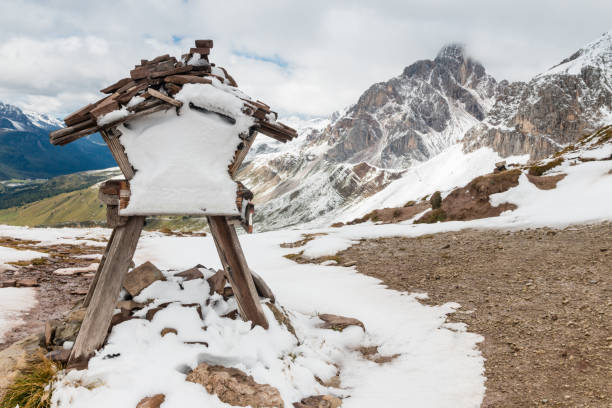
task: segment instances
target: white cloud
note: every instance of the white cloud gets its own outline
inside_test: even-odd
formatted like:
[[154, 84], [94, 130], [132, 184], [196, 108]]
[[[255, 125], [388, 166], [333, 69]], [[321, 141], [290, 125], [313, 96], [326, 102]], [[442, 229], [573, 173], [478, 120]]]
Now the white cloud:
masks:
[[[264, 101], [283, 113], [326, 114], [354, 102], [369, 85], [399, 74], [404, 67], [419, 59], [432, 58], [445, 43], [460, 41], [467, 44], [470, 51], [498, 79], [527, 79], [553, 65], [608, 29], [612, 5], [602, 1], [530, 1], [496, 2], [477, 0], [468, 2], [444, 1], [330, 1], [288, 2], [277, 0], [261, 0], [257, 2], [170, 0], [91, 2], [72, 0], [30, 2], [3, 0], [0, 9], [0, 100], [41, 111], [62, 115], [100, 97], [99, 89], [129, 74], [129, 70], [141, 59], [167, 53], [177, 56], [187, 51], [195, 38], [212, 38], [216, 41], [211, 60], [227, 68], [246, 92]], [[235, 50], [266, 57], [277, 56], [289, 64], [285, 69], [273, 63], [234, 55]], [[181, 38], [175, 44], [173, 36]]]

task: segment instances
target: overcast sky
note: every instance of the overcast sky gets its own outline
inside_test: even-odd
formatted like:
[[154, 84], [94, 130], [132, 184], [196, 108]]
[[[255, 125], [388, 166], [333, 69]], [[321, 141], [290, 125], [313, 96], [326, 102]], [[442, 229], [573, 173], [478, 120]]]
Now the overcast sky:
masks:
[[147, 1], [32, 1], [0, 0], [0, 101], [60, 116], [101, 97], [99, 89], [125, 76], [141, 58], [150, 58], [167, 53], [179, 56], [193, 46], [193, 39], [214, 39], [211, 61], [228, 69], [246, 93], [264, 101], [283, 114], [326, 115], [354, 102], [369, 85], [397, 76], [404, 67], [419, 59], [432, 59], [443, 45], [452, 42], [463, 42], [472, 56], [481, 62], [496, 79], [525, 80], [555, 64], [612, 28], [612, 1], [537, 1], [499, 1], [495, 0], [471, 1], [324, 1], [230, 1], [155, 0]]

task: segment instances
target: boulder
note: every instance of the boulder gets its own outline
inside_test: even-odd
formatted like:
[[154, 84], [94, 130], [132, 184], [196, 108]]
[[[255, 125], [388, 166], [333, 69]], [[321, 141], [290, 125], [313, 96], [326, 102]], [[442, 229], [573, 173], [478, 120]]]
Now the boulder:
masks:
[[356, 319], [337, 315], [329, 314], [321, 314], [317, 316], [325, 322], [319, 327], [326, 329], [330, 329], [338, 331], [341, 331], [350, 326], [360, 326], [365, 332], [365, 327], [363, 323]]
[[274, 407], [283, 408], [284, 404], [278, 389], [267, 384], [257, 384], [252, 377], [237, 369], [214, 365], [209, 365], [206, 363], [201, 363], [192, 371], [187, 376], [186, 380], [204, 386], [208, 393], [217, 395], [221, 401], [234, 406], [250, 406], [253, 408], [269, 408]]
[[337, 397], [330, 395], [318, 395], [305, 398], [300, 401], [293, 404], [295, 408], [339, 408], [342, 404], [342, 400]]
[[163, 394], [157, 394], [155, 395], [150, 397], [146, 397], [141, 400], [137, 405], [136, 408], [159, 408], [161, 404], [165, 401], [165, 395]]
[[26, 368], [31, 360], [45, 351], [39, 345], [40, 340], [38, 335], [32, 335], [15, 343], [4, 350], [0, 351], [0, 400], [1, 400], [7, 388], [14, 380], [22, 370]]
[[137, 296], [142, 290], [158, 280], [163, 280], [164, 277], [160, 270], [154, 265], [149, 261], [135, 268], [127, 274], [122, 285], [131, 296]]
[[200, 279], [204, 277], [203, 273], [196, 267], [192, 268], [179, 273], [176, 273], [174, 276], [180, 277], [184, 278], [184, 281], [188, 281], [196, 279]]

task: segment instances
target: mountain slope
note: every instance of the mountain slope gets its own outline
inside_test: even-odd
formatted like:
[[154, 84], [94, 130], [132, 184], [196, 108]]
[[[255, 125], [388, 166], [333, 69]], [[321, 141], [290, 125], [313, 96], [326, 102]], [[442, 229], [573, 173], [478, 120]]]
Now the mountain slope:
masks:
[[395, 180], [403, 178], [405, 187], [394, 187], [386, 193], [388, 202], [413, 200], [401, 191], [420, 191], [425, 188], [421, 180], [442, 180], [464, 182], [474, 171], [491, 168], [495, 162], [504, 158], [520, 162], [546, 157], [612, 120], [612, 31], [578, 51], [558, 65], [526, 82], [497, 81], [486, 72], [484, 67], [467, 56], [461, 46], [451, 45], [444, 47], [433, 60], [421, 60], [407, 67], [399, 76], [372, 86], [364, 92], [356, 104], [333, 116], [329, 126], [300, 130], [300, 138], [287, 146], [270, 148], [263, 146], [252, 155], [240, 174], [256, 195], [256, 220], [262, 230], [309, 222], [322, 224], [364, 215], [375, 203], [367, 198], [385, 189]]
[[307, 222], [376, 193], [401, 176], [404, 169], [433, 157], [457, 142], [464, 132], [485, 117], [501, 87], [487, 72], [482, 65], [466, 56], [462, 46], [450, 45], [443, 48], [433, 60], [418, 61], [405, 69], [400, 75], [387, 81], [375, 84], [365, 91], [356, 103], [342, 112], [334, 114], [330, 123], [319, 121], [317, 126], [297, 127], [301, 137], [286, 146], [260, 144], [249, 157], [238, 176], [255, 194], [257, 207], [256, 220], [263, 230]]
[[466, 151], [472, 151], [484, 146], [490, 147], [504, 156], [523, 154], [529, 154], [534, 159], [545, 157], [573, 142], [597, 128], [612, 121], [612, 30], [595, 41], [587, 45], [549, 70], [538, 75], [528, 82], [515, 82], [504, 88], [486, 119], [468, 131], [464, 141]]
[[20, 109], [0, 102], [0, 181], [15, 178], [45, 178], [87, 170], [93, 170], [111, 167], [116, 164], [110, 153], [99, 136], [89, 137], [65, 147], [52, 146], [48, 140], [48, 132], [60, 127], [58, 121], [45, 115], [28, 112], [24, 112]]

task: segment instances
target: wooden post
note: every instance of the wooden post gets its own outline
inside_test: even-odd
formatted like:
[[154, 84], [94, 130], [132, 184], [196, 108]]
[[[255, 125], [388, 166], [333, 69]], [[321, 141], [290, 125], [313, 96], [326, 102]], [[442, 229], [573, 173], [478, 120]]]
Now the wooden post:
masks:
[[125, 276], [129, 268], [140, 235], [144, 224], [145, 216], [129, 217], [126, 225], [115, 228], [108, 250], [106, 259], [100, 271], [97, 283], [93, 289], [93, 293], [77, 338], [70, 355], [69, 363], [74, 364], [87, 359], [101, 346], [105, 340], [122, 285]]
[[265, 329], [269, 327], [268, 322], [264, 314], [253, 280], [234, 227], [230, 225], [225, 216], [208, 216], [207, 218], [214, 241], [229, 282], [233, 289], [234, 296], [236, 297], [239, 312], [243, 320], [249, 320]]
[[84, 301], [83, 305], [86, 309], [89, 305], [95, 288], [99, 279], [99, 277], [105, 262], [108, 256], [109, 249], [113, 241], [115, 235], [116, 227], [112, 232], [103, 255], [101, 259], [95, 275], [90, 285], [88, 292]]

